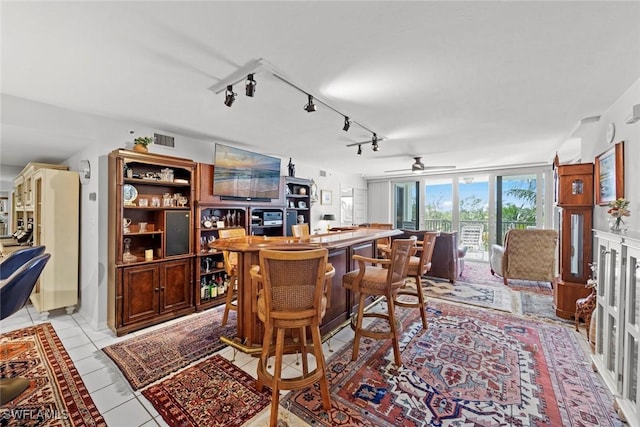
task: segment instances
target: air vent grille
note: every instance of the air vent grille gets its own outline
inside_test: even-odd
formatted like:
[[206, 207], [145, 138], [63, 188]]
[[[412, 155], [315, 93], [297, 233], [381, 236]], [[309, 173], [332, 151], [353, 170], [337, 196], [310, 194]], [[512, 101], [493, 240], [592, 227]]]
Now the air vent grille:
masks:
[[175, 142], [174, 137], [171, 136], [154, 133], [154, 137], [155, 139], [154, 144], [159, 145], [166, 147], [175, 148]]

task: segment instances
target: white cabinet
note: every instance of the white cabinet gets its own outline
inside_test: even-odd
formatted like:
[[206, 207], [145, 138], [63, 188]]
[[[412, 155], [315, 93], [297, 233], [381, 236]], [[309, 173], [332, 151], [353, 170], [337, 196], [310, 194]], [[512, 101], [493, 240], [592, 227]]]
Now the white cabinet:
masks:
[[47, 318], [50, 310], [64, 307], [70, 315], [78, 301], [79, 221], [79, 173], [66, 170], [66, 166], [29, 163], [14, 181], [14, 200], [20, 200], [15, 209], [17, 218], [22, 219], [23, 226], [31, 229], [33, 245], [44, 245], [51, 256], [36, 285], [30, 299], [43, 320]]
[[638, 296], [640, 285], [638, 274], [640, 266], [640, 233], [615, 233], [595, 231], [596, 257], [598, 264], [598, 287], [596, 315], [596, 343], [593, 361], [596, 368], [615, 397], [615, 404], [620, 416], [633, 426], [640, 426], [640, 408], [638, 400], [638, 391], [639, 381], [638, 372], [640, 365], [639, 351], [640, 337], [640, 300]]

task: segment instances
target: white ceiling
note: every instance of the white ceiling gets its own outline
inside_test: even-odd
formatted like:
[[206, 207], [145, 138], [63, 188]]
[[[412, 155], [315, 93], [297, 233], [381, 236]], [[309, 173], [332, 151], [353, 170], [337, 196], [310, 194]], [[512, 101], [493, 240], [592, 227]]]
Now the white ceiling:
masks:
[[[425, 165], [455, 165], [460, 169], [486, 168], [517, 164], [550, 163], [553, 153], [570, 137], [580, 119], [601, 114], [640, 77], [640, 2], [303, 2], [1, 2], [2, 165], [22, 166], [29, 161], [63, 160], [92, 142], [82, 120], [56, 120], [57, 109], [46, 106], [37, 115], [25, 100], [85, 113], [145, 124], [159, 131], [222, 142], [331, 169], [377, 176], [385, 170], [409, 168], [414, 156], [422, 155]], [[266, 72], [257, 73], [257, 96], [248, 99], [238, 84], [238, 97], [231, 109], [223, 105], [223, 94], [216, 94], [208, 88], [229, 83], [227, 79], [245, 65], [263, 57], [297, 85], [386, 138], [377, 154], [366, 144], [360, 157], [350, 143], [370, 140], [372, 134], [354, 125], [349, 132], [342, 131], [343, 117], [321, 105], [315, 113], [303, 112], [306, 96]]]

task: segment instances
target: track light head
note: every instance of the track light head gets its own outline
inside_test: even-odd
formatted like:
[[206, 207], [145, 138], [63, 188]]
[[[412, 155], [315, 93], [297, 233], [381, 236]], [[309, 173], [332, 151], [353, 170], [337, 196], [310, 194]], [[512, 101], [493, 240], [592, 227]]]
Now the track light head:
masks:
[[247, 75], [247, 80], [246, 78], [245, 86], [246, 96], [251, 97], [253, 97], [255, 93], [257, 83], [254, 79], [254, 74], [252, 73]]
[[351, 125], [351, 123], [348, 116], [345, 116], [344, 118], [344, 122], [343, 131], [348, 131]]
[[225, 94], [225, 99], [224, 104], [229, 107], [231, 107], [235, 100], [236, 95], [233, 91], [233, 89], [232, 85], [228, 85]]
[[303, 107], [305, 111], [309, 112], [315, 112], [317, 108], [313, 101], [313, 97], [312, 95], [308, 95], [308, 103]]
[[357, 155], [362, 155], [362, 148], [360, 144], [358, 146]]
[[372, 150], [375, 152], [379, 151], [379, 148], [377, 134], [375, 133], [373, 133], [372, 142]]

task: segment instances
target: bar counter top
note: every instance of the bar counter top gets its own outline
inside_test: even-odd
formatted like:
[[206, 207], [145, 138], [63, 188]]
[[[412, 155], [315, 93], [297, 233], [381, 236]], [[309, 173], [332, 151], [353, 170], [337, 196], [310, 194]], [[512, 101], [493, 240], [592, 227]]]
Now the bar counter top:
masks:
[[219, 239], [209, 244], [212, 249], [237, 253], [237, 264], [235, 270], [237, 274], [237, 333], [235, 337], [221, 337], [222, 341], [243, 351], [251, 353], [260, 352], [263, 335], [263, 326], [257, 315], [257, 306], [258, 284], [252, 282], [250, 271], [252, 267], [259, 264], [259, 255], [261, 250], [302, 250], [324, 248], [328, 250], [328, 260], [334, 267], [336, 272], [331, 281], [331, 291], [321, 329], [321, 334], [329, 334], [337, 327], [345, 323], [354, 311], [356, 302], [351, 292], [342, 286], [342, 276], [358, 266], [351, 257], [356, 254], [369, 257], [375, 257], [377, 240], [401, 234], [401, 230], [388, 230], [362, 227], [336, 230], [323, 234], [316, 234], [303, 237], [245, 236]]
[[280, 250], [299, 250], [323, 248], [334, 249], [345, 247], [364, 242], [396, 235], [401, 234], [401, 230], [387, 230], [361, 227], [361, 228], [352, 229], [328, 232], [328, 233], [311, 235], [300, 238], [296, 237], [247, 236], [219, 239], [209, 244], [209, 247], [219, 250], [226, 250], [236, 252], [256, 252], [263, 249]]

